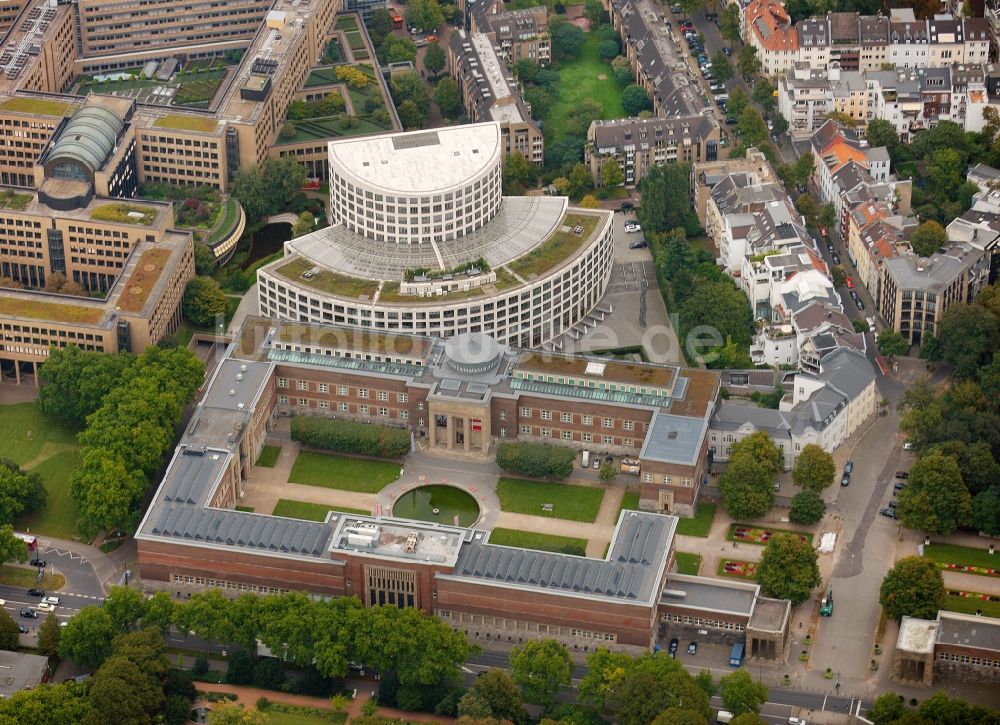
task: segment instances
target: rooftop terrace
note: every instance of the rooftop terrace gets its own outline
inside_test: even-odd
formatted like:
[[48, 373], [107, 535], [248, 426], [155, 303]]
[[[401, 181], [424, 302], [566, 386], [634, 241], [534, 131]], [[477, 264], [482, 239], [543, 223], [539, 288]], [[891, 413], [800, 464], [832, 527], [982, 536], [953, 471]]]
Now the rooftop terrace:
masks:
[[541, 275], [572, 257], [586, 243], [590, 241], [596, 227], [601, 218], [595, 215], [575, 213], [567, 213], [562, 222], [562, 226], [535, 248], [509, 265], [512, 271], [528, 279]]
[[677, 374], [677, 368], [649, 364], [631, 363], [610, 359], [597, 360], [574, 356], [563, 356], [550, 353], [527, 352], [519, 360], [516, 367], [517, 371], [534, 372], [564, 376], [572, 376], [596, 382], [611, 382], [672, 388]]
[[19, 96], [9, 98], [0, 103], [0, 109], [11, 112], [16, 112], [55, 117], [63, 117], [75, 106], [71, 103], [44, 98], [39, 98], [28, 96]]
[[32, 319], [45, 320], [70, 324], [98, 324], [104, 311], [97, 307], [52, 302], [39, 299], [34, 299], [26, 295], [8, 296], [0, 296], [0, 315], [7, 317], [20, 317]]
[[207, 133], [212, 133], [218, 128], [218, 121], [214, 118], [180, 114], [168, 114], [159, 117], [154, 120], [152, 124], [155, 127], [183, 131], [189, 131]]
[[172, 250], [163, 248], [156, 248], [148, 250], [142, 254], [118, 301], [118, 309], [124, 312], [140, 312], [143, 308], [170, 258]]
[[375, 352], [381, 354], [396, 354], [412, 357], [426, 358], [435, 344], [432, 339], [405, 335], [399, 335], [345, 327], [319, 327], [303, 323], [279, 322], [275, 339], [285, 342], [345, 350]]
[[320, 268], [314, 263], [301, 257], [295, 257], [290, 261], [274, 269], [276, 273], [295, 283], [300, 285], [343, 297], [372, 299], [380, 286], [377, 281], [352, 277]]

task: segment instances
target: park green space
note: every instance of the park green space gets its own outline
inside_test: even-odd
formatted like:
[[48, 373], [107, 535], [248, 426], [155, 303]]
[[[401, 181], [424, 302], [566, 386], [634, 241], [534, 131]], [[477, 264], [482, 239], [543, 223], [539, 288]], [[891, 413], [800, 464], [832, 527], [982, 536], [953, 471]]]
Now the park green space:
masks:
[[296, 459], [289, 476], [288, 482], [357, 492], [376, 493], [399, 477], [401, 467], [398, 463], [350, 457], [307, 451], [301, 451]]
[[983, 549], [957, 545], [937, 543], [932, 543], [924, 548], [924, 554], [945, 568], [950, 564], [981, 567], [989, 569], [1000, 570], [1000, 552], [990, 555], [985, 545]]
[[735, 536], [735, 529], [742, 528], [754, 530], [765, 530], [771, 532], [772, 536], [778, 534], [786, 534], [798, 537], [804, 536], [809, 543], [812, 544], [813, 537], [811, 533], [779, 528], [770, 526], [754, 525], [743, 523], [732, 523], [727, 534], [727, 540], [732, 541], [737, 541], [742, 544], [757, 545], [764, 546], [767, 542], [748, 541], [744, 539], [737, 539]]
[[597, 34], [589, 33], [578, 57], [561, 61], [558, 67], [560, 78], [559, 95], [545, 119], [546, 143], [558, 141], [564, 137], [569, 117], [585, 99], [596, 101], [603, 109], [602, 119], [622, 118], [626, 116], [621, 103], [621, 89], [615, 81], [611, 66], [600, 58], [598, 51], [600, 40]]
[[697, 554], [677, 551], [675, 554], [675, 560], [677, 572], [681, 574], [698, 575], [702, 559], [701, 555]]
[[281, 450], [281, 446], [271, 446], [265, 445], [258, 458], [256, 465], [269, 468], [274, 468]]
[[619, 515], [622, 511], [626, 510], [639, 511], [639, 504], [640, 494], [636, 491], [626, 491], [623, 496], [619, 511]]
[[326, 519], [326, 515], [330, 511], [368, 516], [372, 512], [368, 510], [308, 502], [280, 498], [271, 515], [305, 520], [322, 522]]
[[[509, 478], [500, 478], [497, 488], [502, 510], [514, 513], [519, 513], [585, 522], [595, 522], [604, 494], [604, 489], [592, 487]], [[547, 512], [542, 510], [543, 504], [552, 504], [553, 511]]]
[[319, 715], [300, 712], [281, 712], [273, 708], [269, 708], [265, 711], [266, 722], [270, 725], [329, 725], [333, 723], [343, 723], [346, 719], [346, 713], [337, 713], [332, 711], [324, 715]]
[[701, 503], [697, 506], [695, 518], [681, 517], [678, 523], [676, 532], [677, 534], [704, 538], [708, 536], [710, 531], [716, 508], [714, 504], [705, 503]]
[[27, 469], [38, 473], [48, 494], [45, 508], [17, 521], [15, 528], [64, 539], [72, 539], [79, 536], [76, 526], [77, 514], [75, 504], [69, 493], [69, 478], [80, 462], [75, 429], [44, 417], [35, 402], [0, 406], [0, 418], [4, 423], [4, 436], [0, 437], [0, 457], [9, 458]]
[[563, 552], [566, 547], [571, 546], [586, 550], [587, 539], [569, 537], [503, 528], [494, 528], [490, 534], [489, 543], [499, 545], [553, 552]]

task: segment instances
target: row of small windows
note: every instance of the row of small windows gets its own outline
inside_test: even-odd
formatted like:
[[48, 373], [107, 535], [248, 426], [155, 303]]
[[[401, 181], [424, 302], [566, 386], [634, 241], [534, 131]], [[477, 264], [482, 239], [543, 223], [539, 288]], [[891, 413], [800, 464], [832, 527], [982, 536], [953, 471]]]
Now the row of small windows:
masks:
[[[655, 474], [644, 472], [642, 475], [642, 479], [644, 483], [652, 483], [666, 485], [674, 485], [672, 476]], [[688, 477], [684, 477], [678, 480], [681, 486], [688, 487], [692, 487], [692, 479]]]
[[[610, 435], [596, 436], [589, 432], [581, 432], [581, 442], [585, 443], [600, 442], [606, 445], [614, 445], [614, 437]], [[546, 427], [537, 428], [539, 437], [548, 438], [553, 438], [553, 429]], [[574, 432], [569, 430], [561, 430], [559, 436], [561, 440], [572, 441], [574, 438]], [[523, 435], [535, 435], [534, 430], [531, 425], [520, 425], [520, 433]], [[622, 438], [620, 445], [623, 447], [630, 448], [634, 447], [635, 439], [627, 438]], [[501, 437], [506, 437], [506, 428], [501, 428]]]
[[173, 583], [233, 591], [252, 592], [263, 594], [288, 594], [287, 589], [222, 580], [174, 574], [172, 578]]
[[[296, 384], [297, 389], [301, 391], [307, 391], [311, 390], [311, 382], [299, 379]], [[331, 386], [327, 383], [316, 383], [316, 390], [320, 393], [329, 393]], [[369, 388], [360, 387], [356, 389], [358, 398], [365, 399], [369, 398]], [[338, 396], [345, 396], [349, 395], [349, 386], [339, 384], [336, 388]], [[277, 387], [282, 388], [289, 388], [289, 381], [287, 377], [277, 377]], [[377, 400], [382, 401], [387, 401], [389, 396], [389, 392], [380, 390], [375, 392]], [[408, 393], [396, 393], [397, 402], [402, 403], [408, 402]]]
[[[356, 412], [361, 415], [367, 415], [372, 414], [370, 406], [364, 404], [356, 406]], [[390, 409], [383, 407], [377, 407], [374, 414], [380, 417], [390, 417]], [[344, 413], [351, 413], [349, 404], [345, 402], [337, 403], [336, 411]], [[306, 398], [296, 398], [296, 405], [299, 407], [310, 407], [310, 400]], [[330, 410], [330, 402], [325, 400], [318, 400], [317, 407], [322, 410]], [[284, 405], [289, 405], [290, 401], [289, 396], [279, 394], [278, 399], [279, 404]], [[408, 410], [398, 410], [398, 418], [401, 420], [408, 420]]]
[[942, 652], [938, 653], [938, 660], [944, 661], [957, 662], [963, 664], [971, 664], [975, 666], [993, 667], [1000, 669], [1000, 659], [995, 660], [987, 658], [974, 657], [967, 655], [961, 655], [953, 653]]

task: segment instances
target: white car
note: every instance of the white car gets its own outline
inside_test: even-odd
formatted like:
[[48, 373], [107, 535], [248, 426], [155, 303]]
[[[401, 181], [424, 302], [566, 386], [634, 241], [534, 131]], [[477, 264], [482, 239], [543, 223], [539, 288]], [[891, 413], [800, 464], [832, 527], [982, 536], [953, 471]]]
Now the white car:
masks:
[[46, 602], [42, 602], [37, 605], [36, 609], [38, 612], [49, 613], [54, 612], [55, 606], [51, 604]]
[[61, 602], [60, 598], [56, 596], [47, 596], [40, 600], [44, 603], [47, 603], [56, 606], [60, 606]]
[[630, 221], [625, 223], [624, 227], [626, 232], [631, 233], [641, 232], [641, 225], [637, 222]]

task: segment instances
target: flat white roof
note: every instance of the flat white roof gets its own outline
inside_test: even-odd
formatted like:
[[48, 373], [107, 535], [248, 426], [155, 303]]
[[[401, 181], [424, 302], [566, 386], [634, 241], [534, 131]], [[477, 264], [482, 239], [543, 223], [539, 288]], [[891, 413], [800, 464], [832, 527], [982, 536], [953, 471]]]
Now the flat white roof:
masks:
[[423, 131], [407, 132], [362, 138], [337, 140], [329, 142], [329, 157], [331, 164], [339, 166], [365, 184], [401, 194], [433, 193], [461, 186], [488, 168], [499, 163], [502, 147], [500, 128], [497, 123], [483, 123]]

